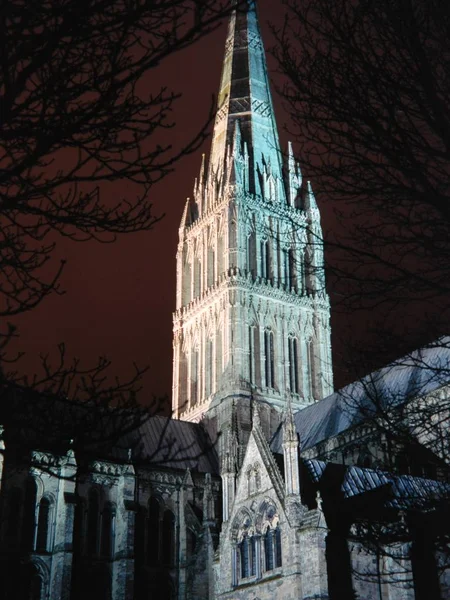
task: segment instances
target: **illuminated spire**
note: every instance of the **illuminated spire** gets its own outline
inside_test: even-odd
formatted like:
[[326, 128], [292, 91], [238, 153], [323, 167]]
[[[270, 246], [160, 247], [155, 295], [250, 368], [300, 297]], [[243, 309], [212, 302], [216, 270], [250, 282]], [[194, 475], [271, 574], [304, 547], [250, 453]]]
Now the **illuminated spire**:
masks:
[[237, 9], [231, 17], [227, 37], [220, 89], [218, 99], [218, 107], [214, 128], [209, 171], [209, 177], [213, 179], [222, 179], [222, 170], [228, 150], [232, 146], [236, 128], [235, 122], [239, 121], [241, 138], [247, 148], [249, 163], [249, 191], [264, 196], [264, 191], [267, 187], [265, 179], [272, 177], [277, 183], [277, 188], [282, 197], [277, 200], [285, 200], [282, 173], [282, 160], [269, 85], [269, 81], [263, 44], [257, 18], [255, 2], [249, 1], [246, 8]]

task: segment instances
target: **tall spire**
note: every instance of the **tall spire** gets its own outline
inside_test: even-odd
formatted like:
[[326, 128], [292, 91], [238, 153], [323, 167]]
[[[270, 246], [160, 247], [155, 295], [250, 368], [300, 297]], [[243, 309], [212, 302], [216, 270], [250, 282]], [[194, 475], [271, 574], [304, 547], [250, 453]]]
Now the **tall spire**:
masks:
[[231, 18], [228, 31], [217, 110], [212, 143], [209, 176], [212, 181], [217, 177], [221, 179], [228, 148], [233, 146], [233, 137], [236, 129], [235, 122], [239, 121], [242, 141], [247, 147], [249, 158], [249, 191], [263, 196], [267, 181], [271, 177], [284, 200], [284, 187], [282, 183], [282, 159], [276, 126], [270, 89], [264, 49], [257, 18], [255, 2], [251, 0], [243, 7], [236, 9]]

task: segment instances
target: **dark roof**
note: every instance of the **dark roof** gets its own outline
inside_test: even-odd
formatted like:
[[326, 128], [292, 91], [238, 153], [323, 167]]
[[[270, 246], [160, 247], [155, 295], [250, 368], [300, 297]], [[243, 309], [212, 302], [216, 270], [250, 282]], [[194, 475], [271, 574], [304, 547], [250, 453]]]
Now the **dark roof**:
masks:
[[208, 435], [201, 424], [186, 422], [159, 416], [155, 416], [147, 420], [135, 431], [126, 436], [121, 442], [120, 446], [132, 448], [134, 463], [156, 467], [184, 470], [188, 468], [194, 471], [216, 474], [219, 472], [217, 454], [209, 439]]
[[[388, 498], [384, 504], [386, 508], [391, 508], [402, 510], [413, 508], [420, 508], [425, 509], [430, 506], [435, 506], [439, 500], [448, 500], [450, 496], [450, 485], [442, 482], [406, 475], [393, 475], [387, 472], [353, 466], [333, 465], [338, 466], [345, 470], [340, 488], [344, 500], [388, 486], [389, 490]], [[323, 461], [307, 459], [304, 463], [314, 483], [320, 483], [329, 464]]]
[[[445, 337], [422, 349], [417, 350], [381, 369], [376, 371], [336, 392], [324, 399], [297, 412], [294, 417], [300, 440], [301, 449], [305, 450], [317, 444], [388, 410], [412, 399], [419, 397], [450, 383], [450, 337]], [[271, 445], [272, 452], [282, 453], [282, 433], [279, 427], [272, 440]]]

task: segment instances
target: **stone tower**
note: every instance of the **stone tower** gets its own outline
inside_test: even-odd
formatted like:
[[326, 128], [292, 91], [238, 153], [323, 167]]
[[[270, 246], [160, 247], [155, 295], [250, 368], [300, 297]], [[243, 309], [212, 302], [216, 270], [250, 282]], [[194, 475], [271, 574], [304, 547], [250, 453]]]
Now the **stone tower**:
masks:
[[249, 1], [246, 10], [236, 11], [230, 18], [209, 163], [203, 159], [192, 197], [187, 199], [180, 224], [177, 257], [177, 296], [174, 320], [173, 412], [176, 418], [198, 422], [205, 414], [222, 431], [237, 420], [240, 430], [250, 431], [253, 401], [258, 402], [263, 431], [270, 436], [289, 397], [294, 409], [299, 409], [332, 393], [329, 301], [325, 288], [320, 216], [310, 183], [304, 182], [290, 144], [285, 155], [281, 152], [270, 91], [265, 55], [254, 2]]

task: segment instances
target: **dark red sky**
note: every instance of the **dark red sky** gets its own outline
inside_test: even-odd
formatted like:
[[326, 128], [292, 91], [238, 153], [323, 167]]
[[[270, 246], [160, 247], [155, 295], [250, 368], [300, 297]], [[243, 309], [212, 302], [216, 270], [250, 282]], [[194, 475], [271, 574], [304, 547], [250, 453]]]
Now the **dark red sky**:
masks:
[[[151, 196], [157, 214], [165, 213], [165, 218], [155, 226], [153, 231], [123, 236], [115, 244], [74, 243], [64, 239], [58, 241], [58, 253], [68, 261], [61, 282], [66, 294], [52, 296], [38, 308], [15, 320], [20, 329], [20, 348], [27, 353], [17, 367], [29, 372], [37, 365], [39, 354], [51, 352], [59, 342], [66, 342], [69, 354], [91, 364], [99, 355], [105, 355], [113, 361], [113, 373], [123, 377], [132, 372], [132, 361], [151, 368], [143, 381], [142, 400], [171, 391], [172, 349], [171, 341], [172, 327], [171, 317], [175, 302], [175, 257], [179, 222], [186, 197], [190, 195], [202, 156], [200, 151], [180, 161], [174, 173], [152, 189]], [[226, 31], [223, 27], [193, 48], [172, 57], [157, 74], [149, 74], [153, 88], [158, 83], [170, 86], [183, 94], [174, 115], [175, 127], [167, 134], [178, 145], [197, 130], [206, 119], [213, 94], [218, 91]], [[282, 23], [282, 4], [271, 0], [259, 0], [260, 17], [266, 49], [273, 42], [266, 21]], [[275, 96], [278, 125], [281, 130], [286, 119], [279, 101]], [[321, 205], [325, 230], [330, 222], [328, 207]], [[116, 195], [127, 195], [127, 184], [114, 187]], [[209, 152], [209, 140], [201, 151]]]

